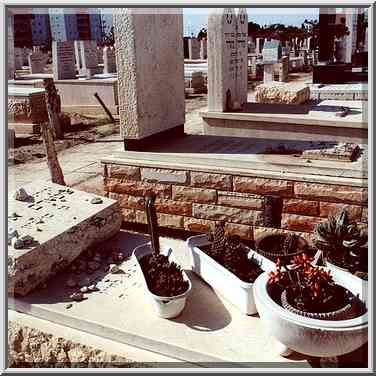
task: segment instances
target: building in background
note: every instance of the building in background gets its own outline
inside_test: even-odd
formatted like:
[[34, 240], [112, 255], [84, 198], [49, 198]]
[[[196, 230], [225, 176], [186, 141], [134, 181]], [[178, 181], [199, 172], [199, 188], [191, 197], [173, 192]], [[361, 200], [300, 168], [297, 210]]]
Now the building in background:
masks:
[[50, 21], [49, 14], [44, 12], [39, 14], [38, 9], [34, 8], [33, 11], [31, 23], [33, 46], [37, 45], [40, 46], [44, 45], [46, 46], [50, 45], [52, 39], [51, 34]]
[[100, 10], [96, 8], [50, 8], [49, 11], [50, 16], [51, 32], [53, 40], [59, 41], [78, 40], [95, 40], [100, 41], [102, 37], [101, 28], [101, 17]]
[[16, 13], [13, 18], [14, 26], [14, 46], [22, 48], [25, 47], [32, 48], [33, 44], [32, 31], [32, 12], [25, 10], [25, 13]]

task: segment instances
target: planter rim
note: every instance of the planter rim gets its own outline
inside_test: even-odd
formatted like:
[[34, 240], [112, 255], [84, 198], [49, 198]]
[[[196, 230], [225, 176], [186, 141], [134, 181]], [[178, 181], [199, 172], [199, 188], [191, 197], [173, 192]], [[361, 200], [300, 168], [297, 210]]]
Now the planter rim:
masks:
[[[244, 288], [251, 288], [254, 284], [256, 280], [253, 282], [246, 282], [242, 280], [233, 273], [226, 268], [221, 264], [212, 258], [199, 248], [208, 244], [212, 243], [208, 240], [207, 235], [198, 235], [187, 238], [187, 245], [195, 252], [200, 253], [200, 256], [206, 260], [211, 262], [215, 262], [218, 269], [228, 277], [236, 281], [236, 283]], [[275, 263], [270, 260], [266, 259], [266, 258], [250, 248], [245, 246], [248, 255], [255, 255], [258, 262], [260, 259], [264, 262], [269, 263], [275, 268]], [[259, 266], [265, 273], [265, 270], [260, 263]], [[201, 244], [194, 244], [198, 241]]]
[[[167, 297], [156, 295], [151, 292], [148, 286], [143, 272], [141, 268], [141, 266], [139, 266], [143, 275], [146, 287], [148, 292], [154, 299], [162, 301], [179, 299], [182, 298], [186, 297], [190, 292], [192, 288], [192, 284], [189, 277], [187, 276], [186, 272], [182, 269], [183, 276], [184, 278], [188, 283], [188, 289], [183, 293], [178, 295], [170, 296], [165, 296]], [[142, 252], [141, 251], [145, 250], [145, 248], [151, 248], [151, 242], [148, 242], [143, 244], [136, 247], [133, 252], [133, 255], [138, 261], [142, 259], [145, 255], [137, 255]], [[162, 248], [161, 246], [161, 252], [162, 254], [166, 253], [162, 251], [167, 251], [167, 253], [170, 249], [172, 253], [172, 248], [168, 247]], [[172, 257], [172, 261], [176, 262], [177, 263], [174, 257]]]
[[[267, 291], [268, 274], [264, 272], [255, 280], [254, 292], [256, 299], [282, 318], [299, 326], [301, 326], [318, 329], [325, 329], [333, 331], [339, 331], [354, 330], [354, 328], [362, 328], [368, 326], [368, 311], [362, 315], [358, 317], [350, 319], [333, 321], [308, 318], [288, 311], [275, 302], [270, 296]], [[339, 285], [342, 280], [348, 278], [352, 279], [357, 278], [351, 275], [346, 276], [333, 273], [333, 278]], [[359, 283], [359, 280], [354, 280], [354, 284]]]

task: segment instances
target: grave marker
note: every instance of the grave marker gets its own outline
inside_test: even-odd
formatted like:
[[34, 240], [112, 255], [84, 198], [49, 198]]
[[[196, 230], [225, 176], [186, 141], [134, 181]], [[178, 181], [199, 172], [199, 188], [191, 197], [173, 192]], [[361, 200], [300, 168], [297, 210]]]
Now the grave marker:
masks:
[[140, 149], [149, 136], [159, 137], [161, 132], [169, 131], [169, 133], [182, 131], [185, 119], [184, 67], [183, 46], [183, 23], [182, 10], [163, 8], [150, 10], [144, 9], [116, 8], [114, 15], [115, 39], [115, 49], [118, 77], [119, 108], [121, 135], [125, 140], [126, 149]]
[[236, 65], [236, 96], [235, 101], [241, 106], [247, 102], [248, 86], [248, 66], [247, 62], [248, 56], [248, 16], [245, 8], [240, 8], [237, 15], [237, 37], [236, 44], [237, 48]]
[[191, 38], [189, 39], [188, 40], [188, 45], [189, 55], [189, 59], [193, 60], [195, 59], [199, 59], [200, 57], [200, 44], [197, 38]]
[[207, 40], [205, 39], [201, 39], [200, 42], [200, 59], [207, 59]]
[[47, 59], [47, 55], [39, 51], [36, 51], [28, 55], [28, 61], [31, 73], [31, 74], [44, 73], [44, 69], [46, 66]]
[[74, 46], [72, 41], [61, 42], [53, 41], [52, 45], [53, 67], [53, 76], [54, 80], [74, 79], [76, 75], [75, 72]]
[[15, 61], [14, 42], [14, 21], [13, 16], [9, 15], [8, 16], [8, 78], [10, 79], [14, 79], [15, 69]]
[[97, 42], [94, 40], [79, 40], [80, 52], [81, 62], [82, 66], [81, 73], [85, 74], [87, 77], [91, 77], [93, 74], [97, 73], [98, 67], [98, 63]]
[[279, 40], [271, 40], [271, 41], [267, 41], [265, 42], [262, 54], [263, 54], [263, 62], [268, 64], [277, 63], [282, 56], [282, 48]]
[[16, 71], [18, 69], [22, 69], [23, 63], [23, 50], [21, 48], [15, 47], [14, 49], [15, 67]]
[[106, 74], [111, 73], [115, 73], [116, 71], [116, 62], [115, 51], [113, 47], [109, 47], [107, 46], [103, 48], [103, 61], [104, 67], [103, 72]]

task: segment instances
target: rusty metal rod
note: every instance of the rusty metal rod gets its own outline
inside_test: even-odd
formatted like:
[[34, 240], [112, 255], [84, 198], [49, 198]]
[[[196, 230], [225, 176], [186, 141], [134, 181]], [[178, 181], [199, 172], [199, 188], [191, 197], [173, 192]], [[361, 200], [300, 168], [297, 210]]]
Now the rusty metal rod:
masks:
[[102, 107], [103, 108], [110, 119], [112, 123], [115, 123], [115, 120], [111, 113], [102, 100], [99, 96], [98, 93], [94, 93], [95, 98], [96, 98]]

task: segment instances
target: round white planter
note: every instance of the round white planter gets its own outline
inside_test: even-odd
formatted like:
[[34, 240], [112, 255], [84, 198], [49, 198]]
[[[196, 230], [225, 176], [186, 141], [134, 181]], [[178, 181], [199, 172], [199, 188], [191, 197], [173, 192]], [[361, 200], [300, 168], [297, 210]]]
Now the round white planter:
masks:
[[[311, 319], [289, 312], [273, 301], [267, 291], [267, 287], [268, 277], [267, 273], [263, 273], [256, 280], [254, 284], [254, 294], [257, 309], [261, 319], [265, 322], [265, 326], [276, 339], [288, 348], [297, 352], [311, 356], [322, 357], [330, 357], [342, 355], [353, 351], [360, 347], [368, 341], [368, 312], [354, 319], [334, 321]], [[359, 294], [359, 298], [367, 304], [366, 295], [360, 279], [348, 273], [340, 272], [332, 270], [331, 273], [335, 282], [351, 291], [355, 295]]]
[[[164, 297], [153, 294], [149, 289], [146, 282], [145, 277], [141, 268], [140, 264], [140, 260], [145, 256], [152, 253], [151, 243], [150, 242], [139, 246], [134, 249], [133, 253], [133, 257], [143, 278], [144, 288], [147, 294], [155, 312], [159, 317], [166, 318], [173, 318], [178, 316], [183, 310], [185, 306], [187, 297], [190, 292], [192, 287], [191, 282], [186, 273], [183, 270], [183, 275], [184, 279], [188, 282], [188, 287], [187, 291], [182, 294], [176, 296], [168, 297]], [[169, 260], [177, 263], [173, 256], [171, 248], [161, 246], [160, 253], [169, 256]]]

